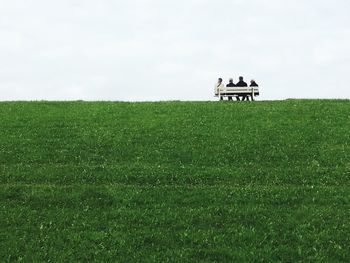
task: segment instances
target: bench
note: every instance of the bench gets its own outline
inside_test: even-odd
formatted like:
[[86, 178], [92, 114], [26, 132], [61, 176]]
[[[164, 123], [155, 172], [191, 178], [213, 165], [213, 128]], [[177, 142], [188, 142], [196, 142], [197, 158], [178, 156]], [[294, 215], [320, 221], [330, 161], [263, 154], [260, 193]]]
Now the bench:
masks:
[[227, 87], [219, 89], [218, 93], [215, 94], [215, 96], [220, 98], [220, 99], [224, 97], [231, 97], [244, 96], [248, 96], [252, 98], [253, 101], [256, 96], [259, 96], [259, 87]]

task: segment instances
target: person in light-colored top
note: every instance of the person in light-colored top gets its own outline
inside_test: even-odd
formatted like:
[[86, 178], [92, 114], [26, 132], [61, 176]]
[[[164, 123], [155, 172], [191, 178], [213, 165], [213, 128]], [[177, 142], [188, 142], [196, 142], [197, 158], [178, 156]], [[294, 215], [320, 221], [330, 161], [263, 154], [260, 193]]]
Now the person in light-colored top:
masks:
[[[224, 89], [225, 87], [225, 85], [223, 83], [223, 79], [221, 78], [219, 78], [217, 83], [215, 85], [215, 95], [219, 95], [219, 91], [220, 89]], [[223, 100], [223, 98], [221, 95], [220, 100]]]

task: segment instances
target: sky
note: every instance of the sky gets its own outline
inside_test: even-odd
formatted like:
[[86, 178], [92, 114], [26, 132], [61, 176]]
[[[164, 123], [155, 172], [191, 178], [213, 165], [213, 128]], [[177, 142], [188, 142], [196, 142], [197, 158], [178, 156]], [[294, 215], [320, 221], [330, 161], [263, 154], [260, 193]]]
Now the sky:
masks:
[[125, 101], [192, 100], [213, 100], [214, 85], [218, 77], [222, 77], [226, 83], [231, 77], [238, 81], [240, 74], [248, 81], [254, 78], [260, 86], [261, 92], [260, 100], [277, 100], [289, 98], [350, 98], [350, 89], [348, 77], [350, 72], [350, 0], [344, 0], [144, 0], [4, 0], [0, 0], [0, 100], [102, 100]]

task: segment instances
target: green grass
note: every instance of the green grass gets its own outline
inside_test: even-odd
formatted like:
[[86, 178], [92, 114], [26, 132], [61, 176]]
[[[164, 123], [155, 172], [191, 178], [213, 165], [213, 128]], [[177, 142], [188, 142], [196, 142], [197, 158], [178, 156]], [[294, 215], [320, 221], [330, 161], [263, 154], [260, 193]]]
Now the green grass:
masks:
[[277, 102], [237, 103], [195, 102], [127, 103], [96, 102], [0, 102], [0, 262], [249, 262], [350, 262], [350, 101], [304, 100], [288, 100]]

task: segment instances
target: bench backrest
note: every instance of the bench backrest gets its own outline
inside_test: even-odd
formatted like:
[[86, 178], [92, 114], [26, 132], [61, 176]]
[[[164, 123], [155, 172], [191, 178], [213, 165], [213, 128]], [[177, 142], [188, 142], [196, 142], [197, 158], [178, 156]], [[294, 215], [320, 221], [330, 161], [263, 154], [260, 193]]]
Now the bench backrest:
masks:
[[220, 89], [220, 93], [226, 93], [241, 94], [252, 93], [254, 88], [254, 93], [258, 93], [259, 91], [259, 87], [225, 87]]

